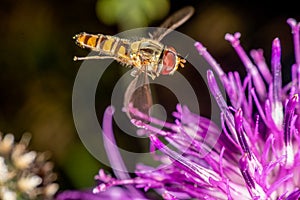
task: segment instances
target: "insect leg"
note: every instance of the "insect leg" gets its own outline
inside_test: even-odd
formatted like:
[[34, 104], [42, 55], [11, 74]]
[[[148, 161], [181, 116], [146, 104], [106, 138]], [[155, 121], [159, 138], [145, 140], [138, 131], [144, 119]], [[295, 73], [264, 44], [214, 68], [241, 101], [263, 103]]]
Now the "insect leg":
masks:
[[114, 57], [110, 56], [94, 56], [80, 57], [74, 56], [73, 60], [75, 61], [80, 60], [89, 60], [104, 59], [114, 59]]

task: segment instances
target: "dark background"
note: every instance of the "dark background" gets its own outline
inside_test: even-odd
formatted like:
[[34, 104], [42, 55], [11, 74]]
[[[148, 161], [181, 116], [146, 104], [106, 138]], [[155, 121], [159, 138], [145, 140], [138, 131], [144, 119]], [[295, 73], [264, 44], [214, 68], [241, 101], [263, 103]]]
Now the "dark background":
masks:
[[[137, 0], [107, 0], [100, 3], [95, 0], [74, 0], [70, 1], [44, 0], [1, 0], [0, 17], [0, 33], [1, 37], [0, 54], [0, 130], [4, 133], [14, 133], [17, 141], [24, 132], [30, 132], [33, 136], [30, 148], [39, 151], [51, 151], [62, 189], [71, 188], [83, 188], [93, 186], [93, 178], [99, 169], [104, 167], [85, 150], [77, 135], [72, 116], [72, 87], [81, 62], [73, 62], [73, 55], [84, 56], [89, 52], [76, 46], [72, 37], [82, 31], [113, 35], [127, 29], [142, 26], [157, 26], [171, 13], [187, 5], [191, 5], [195, 7], [196, 12], [192, 18], [177, 30], [203, 43], [220, 64], [226, 72], [236, 70], [244, 77], [245, 71], [241, 62], [228, 42], [224, 40], [225, 33], [242, 32], [241, 43], [248, 53], [252, 48], [262, 48], [268, 64], [270, 60], [271, 43], [275, 37], [279, 37], [282, 45], [283, 78], [286, 83], [289, 79], [290, 66], [294, 63], [294, 58], [291, 31], [285, 20], [292, 17], [300, 21], [300, 14], [295, 2], [287, 1], [263, 5], [262, 1], [228, 1], [190, 0], [186, 1], [172, 0], [163, 1], [165, 6], [158, 5], [157, 1]], [[115, 83], [123, 72], [123, 67], [115, 63], [101, 82], [107, 90], [103, 93], [96, 95], [96, 107], [100, 123], [105, 108], [110, 104], [110, 95]], [[201, 93], [202, 87], [192, 70], [187, 67], [180, 72], [189, 80], [197, 92], [200, 104], [203, 108], [203, 115], [208, 115], [209, 111], [205, 110], [207, 97]], [[127, 149], [138, 151], [144, 148], [123, 134], [116, 128], [118, 139]], [[113, 22], [98, 16], [101, 9], [105, 9], [112, 13], [118, 12], [119, 20]], [[160, 95], [159, 101], [169, 105], [171, 110], [175, 109], [176, 102], [170, 102], [169, 93], [165, 92], [166, 96]], [[145, 4], [151, 4], [149, 13], [152, 17], [143, 16]]]

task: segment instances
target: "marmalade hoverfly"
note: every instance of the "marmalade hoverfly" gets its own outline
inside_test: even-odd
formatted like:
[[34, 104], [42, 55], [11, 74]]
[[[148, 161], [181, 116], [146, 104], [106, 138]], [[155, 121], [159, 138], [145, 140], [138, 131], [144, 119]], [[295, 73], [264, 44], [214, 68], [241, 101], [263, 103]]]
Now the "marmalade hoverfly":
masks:
[[[173, 47], [164, 45], [160, 42], [166, 35], [189, 19], [194, 12], [194, 8], [189, 6], [183, 8], [172, 15], [163, 22], [161, 26], [150, 35], [150, 38], [141, 38], [137, 40], [131, 40], [108, 35], [98, 34], [89, 34], [84, 32], [77, 34], [74, 38], [79, 46], [83, 48], [87, 48], [100, 54], [95, 56], [79, 57], [74, 56], [74, 60], [103, 59], [113, 59], [125, 65], [134, 67], [131, 75], [135, 77], [129, 85], [124, 96], [124, 107], [127, 108], [129, 104], [146, 114], [149, 115], [149, 110], [152, 105], [152, 98], [148, 78], [149, 75], [153, 80], [160, 75], [172, 75], [179, 67], [184, 67], [185, 59], [180, 56]], [[130, 118], [133, 116], [127, 113]]]

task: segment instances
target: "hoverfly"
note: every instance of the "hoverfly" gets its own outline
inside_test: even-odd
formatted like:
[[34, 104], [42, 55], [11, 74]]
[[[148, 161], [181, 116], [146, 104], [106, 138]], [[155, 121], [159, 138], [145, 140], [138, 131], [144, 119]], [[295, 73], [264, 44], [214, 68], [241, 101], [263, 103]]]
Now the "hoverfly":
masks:
[[[133, 68], [131, 75], [135, 77], [129, 85], [124, 96], [124, 107], [127, 108], [129, 104], [143, 113], [149, 115], [149, 110], [152, 105], [152, 99], [148, 76], [154, 79], [160, 75], [172, 75], [179, 67], [183, 67], [186, 60], [179, 55], [173, 47], [164, 45], [160, 42], [163, 38], [165, 36], [173, 30], [188, 20], [194, 12], [194, 8], [189, 6], [183, 8], [172, 15], [163, 22], [160, 27], [151, 34], [149, 34], [151, 38], [141, 38], [137, 40], [131, 40], [108, 35], [98, 34], [90, 34], [83, 32], [73, 36], [79, 46], [83, 48], [87, 48], [93, 51], [99, 52], [99, 54], [95, 56], [79, 57], [74, 56], [74, 60], [103, 59], [113, 59], [128, 66], [132, 66]], [[130, 118], [134, 117], [131, 114], [127, 113]]]

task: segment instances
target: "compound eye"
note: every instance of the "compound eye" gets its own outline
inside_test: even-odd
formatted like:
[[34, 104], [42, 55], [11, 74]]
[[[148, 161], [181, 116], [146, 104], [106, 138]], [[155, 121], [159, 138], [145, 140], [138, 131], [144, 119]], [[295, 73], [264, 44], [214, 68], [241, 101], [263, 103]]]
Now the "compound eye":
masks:
[[166, 50], [164, 51], [163, 62], [163, 67], [161, 73], [161, 74], [165, 75], [169, 75], [174, 69], [176, 65], [176, 56], [175, 54], [176, 52], [174, 48], [170, 47], [169, 49], [171, 50]]

